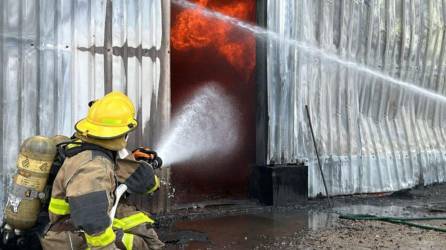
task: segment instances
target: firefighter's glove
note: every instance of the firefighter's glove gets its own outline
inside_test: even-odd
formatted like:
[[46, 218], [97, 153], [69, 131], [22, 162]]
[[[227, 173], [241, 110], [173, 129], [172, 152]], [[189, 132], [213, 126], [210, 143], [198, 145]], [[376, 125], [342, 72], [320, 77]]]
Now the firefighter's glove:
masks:
[[139, 161], [139, 165], [133, 173], [125, 180], [125, 184], [126, 184], [130, 192], [135, 193], [142, 194], [146, 193], [154, 187], [155, 187], [157, 182], [156, 179], [152, 166], [148, 163], [144, 161]]

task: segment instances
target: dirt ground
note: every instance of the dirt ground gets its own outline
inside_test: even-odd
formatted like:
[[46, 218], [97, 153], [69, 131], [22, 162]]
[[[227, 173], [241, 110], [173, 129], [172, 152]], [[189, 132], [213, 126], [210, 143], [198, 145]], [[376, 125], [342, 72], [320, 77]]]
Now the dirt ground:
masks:
[[[256, 205], [242, 206], [238, 205], [232, 208], [216, 209], [190, 210], [181, 212], [160, 231], [160, 236], [167, 244], [167, 249], [327, 249], [446, 249], [446, 233], [379, 221], [356, 221], [339, 218], [339, 214], [370, 214], [379, 216], [414, 217], [446, 217], [446, 185], [439, 185], [431, 187], [415, 189], [390, 195], [386, 194], [362, 196], [338, 197], [334, 199], [335, 208], [329, 208], [324, 200], [311, 201], [291, 207], [264, 207]], [[419, 224], [429, 225], [446, 229], [446, 220], [436, 220], [432, 221], [415, 221]]]
[[370, 249], [446, 249], [446, 233], [431, 231], [401, 225], [397, 225], [385, 222], [373, 221], [353, 221], [340, 219], [335, 227], [314, 232], [306, 232], [303, 237], [296, 236], [297, 241], [290, 247], [281, 247], [278, 243], [265, 247], [270, 249], [273, 247], [277, 249]]

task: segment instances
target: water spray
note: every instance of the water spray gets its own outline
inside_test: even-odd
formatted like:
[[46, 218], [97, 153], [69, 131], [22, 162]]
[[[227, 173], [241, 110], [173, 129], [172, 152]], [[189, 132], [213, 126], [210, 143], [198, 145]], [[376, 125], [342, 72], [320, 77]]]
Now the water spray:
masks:
[[366, 65], [343, 59], [337, 55], [325, 51], [312, 45], [289, 37], [285, 37], [278, 33], [263, 28], [259, 26], [253, 25], [240, 20], [206, 8], [200, 5], [184, 0], [172, 0], [172, 2], [184, 8], [199, 10], [204, 16], [211, 18], [215, 18], [232, 24], [244, 30], [252, 33], [259, 37], [266, 39], [271, 39], [300, 49], [304, 53], [322, 58], [328, 61], [333, 62], [359, 72], [365, 73], [374, 77], [381, 79], [387, 83], [392, 83], [408, 90], [442, 102], [446, 102], [446, 97], [442, 95], [416, 85], [412, 83], [406, 82], [388, 75], [376, 70], [372, 69]]
[[210, 83], [198, 90], [194, 96], [187, 102], [179, 113], [174, 117], [170, 128], [161, 141], [155, 148], [159, 156], [164, 159], [163, 167], [177, 163], [192, 160], [197, 160], [211, 157], [215, 159], [228, 156], [236, 149], [238, 142], [238, 112], [230, 98], [226, 96], [223, 89], [216, 84]]

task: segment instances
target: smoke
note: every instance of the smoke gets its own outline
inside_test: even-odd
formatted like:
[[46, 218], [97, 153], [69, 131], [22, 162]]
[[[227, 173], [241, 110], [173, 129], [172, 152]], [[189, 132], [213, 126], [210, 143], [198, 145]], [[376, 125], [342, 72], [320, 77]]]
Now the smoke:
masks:
[[177, 163], [190, 160], [197, 160], [205, 158], [213, 157], [217, 158], [226, 156], [235, 150], [238, 143], [238, 119], [239, 115], [230, 98], [224, 94], [224, 90], [212, 83], [198, 90], [195, 96], [190, 99], [174, 119], [168, 132], [161, 140], [161, 142], [156, 148], [159, 154], [162, 158], [166, 166]]

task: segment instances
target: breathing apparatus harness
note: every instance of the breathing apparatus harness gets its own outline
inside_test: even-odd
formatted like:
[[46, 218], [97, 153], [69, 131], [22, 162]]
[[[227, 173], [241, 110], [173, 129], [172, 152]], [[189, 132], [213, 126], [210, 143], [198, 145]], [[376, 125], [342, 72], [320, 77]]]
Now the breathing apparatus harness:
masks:
[[2, 239], [0, 243], [0, 250], [7, 249], [16, 250], [29, 249], [34, 250], [41, 249], [39, 237], [43, 235], [49, 224], [49, 218], [48, 209], [51, 196], [52, 188], [53, 183], [66, 158], [72, 157], [84, 151], [89, 150], [93, 151], [106, 157], [113, 161], [116, 157], [116, 152], [104, 148], [97, 145], [81, 141], [73, 136], [70, 141], [63, 142], [56, 145], [57, 151], [55, 158], [52, 164], [45, 189], [45, 196], [42, 200], [42, 204], [36, 224], [33, 228], [19, 232], [9, 227], [4, 223], [0, 229], [0, 234]]
[[[73, 136], [70, 141], [60, 143], [56, 145], [57, 149], [57, 153], [52, 165], [48, 179], [47, 186], [49, 193], [45, 196], [50, 198], [52, 189], [52, 185], [56, 177], [66, 158], [70, 158], [84, 151], [90, 150], [101, 154], [113, 161], [116, 157], [116, 152], [106, 149], [97, 145], [85, 142], [82, 142], [78, 139]], [[42, 210], [48, 212], [49, 198], [44, 203]]]

